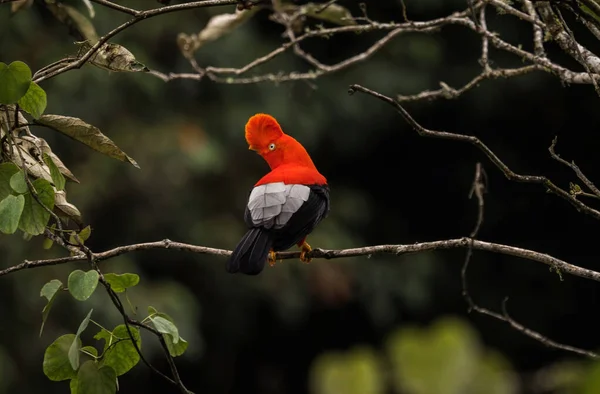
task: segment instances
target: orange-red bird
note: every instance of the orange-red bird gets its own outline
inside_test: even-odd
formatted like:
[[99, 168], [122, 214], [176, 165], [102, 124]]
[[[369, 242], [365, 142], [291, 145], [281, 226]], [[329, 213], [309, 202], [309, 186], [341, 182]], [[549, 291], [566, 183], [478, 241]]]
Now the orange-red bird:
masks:
[[245, 128], [245, 137], [250, 149], [256, 152], [265, 159], [272, 170], [255, 184], [249, 196], [244, 217], [248, 230], [239, 242], [229, 259], [226, 266], [227, 271], [231, 273], [241, 272], [250, 275], [257, 275], [263, 270], [266, 260], [272, 265], [275, 261], [275, 252], [289, 249], [295, 244], [301, 248], [301, 260], [307, 263], [311, 260], [305, 256], [312, 249], [305, 239], [328, 214], [330, 209], [329, 190], [326, 178], [320, 174], [306, 150], [297, 140], [283, 132], [279, 124], [272, 116], [265, 114], [257, 114], [249, 118]]

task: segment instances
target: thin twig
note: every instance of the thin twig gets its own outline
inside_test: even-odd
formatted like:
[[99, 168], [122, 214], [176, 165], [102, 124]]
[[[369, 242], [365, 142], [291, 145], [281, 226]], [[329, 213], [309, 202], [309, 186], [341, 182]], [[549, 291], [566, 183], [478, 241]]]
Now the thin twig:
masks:
[[563, 159], [555, 152], [555, 148], [557, 141], [557, 137], [555, 137], [552, 142], [549, 148], [549, 151], [552, 158], [572, 169], [575, 173], [578, 178], [592, 191], [597, 198], [600, 198], [600, 191], [595, 185], [595, 184], [588, 179], [574, 162], [569, 162]]
[[237, 3], [237, 0], [204, 0], [162, 7], [145, 11], [137, 12], [133, 18], [115, 28], [105, 35], [100, 38], [91, 48], [76, 61], [68, 64], [52, 72], [34, 79], [34, 82], [39, 83], [45, 80], [52, 78], [69, 70], [79, 68], [85, 64], [89, 58], [95, 54], [108, 40], [120, 32], [143, 20], [153, 17], [173, 12], [211, 6], [232, 5]]
[[470, 235], [470, 241], [461, 271], [462, 294], [469, 307], [469, 312], [473, 311], [506, 322], [519, 332], [549, 347], [571, 352], [593, 358], [600, 358], [599, 354], [591, 351], [578, 348], [556, 342], [541, 334], [528, 328], [517, 322], [508, 315], [506, 308], [506, 304], [508, 297], [504, 299], [502, 306], [503, 314], [501, 315], [477, 304], [473, 299], [468, 289], [467, 273], [467, 269], [473, 254], [472, 244], [480, 229], [483, 222], [484, 212], [484, 200], [483, 195], [486, 189], [485, 180], [485, 173], [480, 163], [477, 163], [476, 167], [475, 176], [470, 194], [470, 198], [475, 194], [478, 205], [478, 213], [475, 225]]
[[540, 184], [546, 187], [550, 191], [569, 202], [579, 211], [581, 211], [597, 219], [600, 219], [600, 211], [597, 210], [583, 203], [574, 197], [568, 192], [557, 186], [547, 178], [543, 176], [531, 175], [522, 175], [517, 173], [512, 170], [489, 148], [479, 139], [474, 136], [427, 129], [418, 123], [404, 108], [400, 103], [392, 98], [359, 85], [355, 84], [350, 86], [349, 90], [349, 94], [356, 92], [362, 92], [377, 98], [395, 107], [405, 120], [419, 135], [429, 137], [468, 142], [475, 146], [484, 153], [493, 164], [502, 171], [509, 180], [526, 183]]

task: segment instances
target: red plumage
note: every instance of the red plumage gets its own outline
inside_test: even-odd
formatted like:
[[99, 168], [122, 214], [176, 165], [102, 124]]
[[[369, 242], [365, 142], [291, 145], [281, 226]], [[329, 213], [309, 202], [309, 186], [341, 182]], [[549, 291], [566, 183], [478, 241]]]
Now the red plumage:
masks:
[[273, 265], [275, 252], [285, 250], [296, 244], [301, 248], [301, 261], [310, 262], [306, 255], [312, 248], [305, 242], [306, 236], [329, 214], [329, 189], [326, 178], [320, 174], [306, 150], [298, 141], [283, 132], [279, 124], [272, 116], [264, 114], [256, 114], [249, 119], [245, 128], [245, 137], [250, 149], [261, 155], [272, 170], [258, 181], [250, 194], [244, 217], [248, 230], [237, 245], [229, 259], [226, 266], [228, 273], [240, 272], [251, 275], [255, 275], [261, 272], [267, 259]]

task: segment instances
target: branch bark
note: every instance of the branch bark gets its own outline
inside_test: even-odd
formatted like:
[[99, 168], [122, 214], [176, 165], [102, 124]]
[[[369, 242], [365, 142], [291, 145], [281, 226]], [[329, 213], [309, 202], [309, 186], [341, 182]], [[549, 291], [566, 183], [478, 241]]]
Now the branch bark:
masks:
[[[411, 244], [385, 245], [379, 245], [337, 250], [332, 250], [316, 248], [309, 253], [309, 257], [316, 259], [332, 259], [387, 254], [399, 255], [429, 251], [469, 248], [470, 243], [474, 250], [479, 250], [513, 256], [545, 264], [564, 273], [600, 282], [600, 272], [574, 265], [547, 254], [513, 246], [472, 239], [468, 237]], [[107, 251], [94, 254], [95, 259], [99, 261], [106, 260], [123, 254], [145, 250], [168, 249], [195, 253], [221, 256], [225, 257], [231, 254], [230, 250], [212, 248], [177, 242], [166, 239], [161, 241], [128, 245], [115, 248]], [[53, 259], [27, 261], [0, 271], [0, 277], [22, 270], [45, 266], [87, 261], [88, 257], [84, 254], [71, 256]], [[281, 252], [277, 253], [277, 260], [298, 259], [301, 252]]]

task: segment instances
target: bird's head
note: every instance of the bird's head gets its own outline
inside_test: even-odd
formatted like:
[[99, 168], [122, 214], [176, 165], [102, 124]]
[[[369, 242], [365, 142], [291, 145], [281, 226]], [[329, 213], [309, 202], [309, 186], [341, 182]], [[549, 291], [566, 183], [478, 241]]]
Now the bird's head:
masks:
[[250, 117], [245, 127], [245, 137], [250, 149], [256, 152], [265, 159], [271, 168], [274, 169], [280, 165], [285, 164], [294, 164], [310, 166], [314, 166], [310, 157], [302, 145], [292, 137], [284, 133], [275, 118], [266, 114], [259, 113]]

